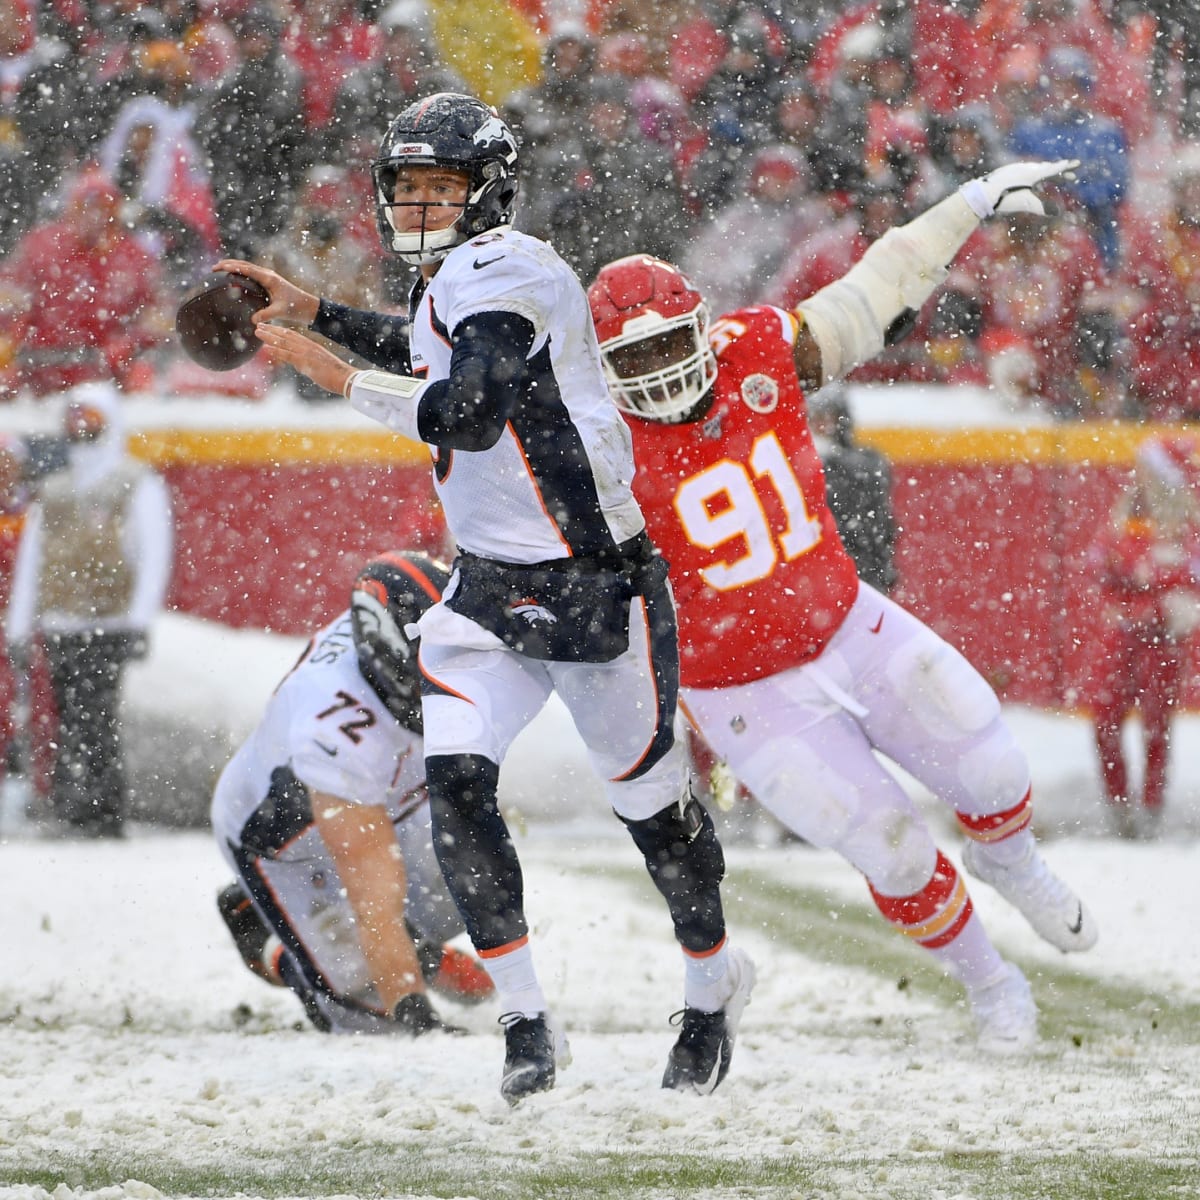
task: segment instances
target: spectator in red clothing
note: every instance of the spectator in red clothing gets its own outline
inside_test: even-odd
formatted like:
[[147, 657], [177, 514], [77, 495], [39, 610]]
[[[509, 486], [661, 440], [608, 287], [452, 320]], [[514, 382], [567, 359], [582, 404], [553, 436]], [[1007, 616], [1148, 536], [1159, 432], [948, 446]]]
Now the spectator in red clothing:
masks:
[[1030, 408], [1064, 416], [1076, 416], [1077, 400], [1073, 387], [1077, 361], [1077, 333], [1083, 314], [1093, 308], [1107, 278], [1092, 236], [1064, 215], [1036, 216], [1021, 214], [983, 228], [958, 258], [956, 276], [965, 281], [976, 281], [973, 294], [982, 312], [981, 343], [988, 358], [991, 380], [1015, 409]]
[[139, 368], [139, 357], [160, 342], [167, 328], [161, 308], [161, 284], [158, 263], [121, 224], [121, 193], [98, 168], [88, 168], [69, 185], [68, 197], [60, 217], [36, 225], [22, 237], [0, 272], [0, 318], [14, 347], [5, 390], [11, 394], [23, 387], [39, 398], [84, 382], [112, 381], [129, 388], [145, 380], [145, 363]]
[[[795, 247], [775, 276], [759, 290], [764, 302], [789, 309], [841, 277], [862, 257], [868, 246], [893, 227], [905, 223], [906, 211], [901, 190], [895, 180], [885, 177], [860, 187], [847, 214]], [[850, 377], [853, 382], [888, 382], [920, 378], [924, 356], [923, 339], [914, 337], [903, 341], [857, 369]]]
[[365, 64], [378, 62], [382, 47], [382, 35], [377, 26], [363, 19], [356, 0], [306, 0], [294, 4], [295, 13], [284, 37], [285, 55], [301, 72], [304, 81], [302, 94], [305, 122], [310, 136], [318, 143], [317, 161], [338, 162], [340, 153], [339, 132], [332, 124], [335, 99], [351, 72]]
[[997, 47], [985, 37], [979, 18], [980, 0], [915, 0], [913, 8], [913, 66], [917, 91], [930, 113], [946, 117], [961, 107], [991, 101], [996, 69]]
[[[1187, 665], [1189, 639], [1200, 622], [1200, 590], [1196, 573], [1200, 565], [1200, 464], [1195, 438], [1149, 438], [1139, 447], [1131, 486], [1119, 497], [1108, 522], [1089, 549], [1087, 561], [1101, 589], [1103, 612], [1099, 647], [1085, 698], [1092, 708], [1104, 793], [1121, 836], [1146, 836], [1155, 833], [1162, 815], [1170, 746], [1170, 726]], [[1145, 755], [1139, 807], [1122, 745], [1122, 725], [1136, 706], [1140, 713]]]
[[689, 241], [682, 260], [687, 275], [707, 298], [712, 312], [730, 312], [758, 301], [764, 281], [772, 277], [795, 246], [807, 242], [835, 221], [832, 204], [811, 186], [811, 174], [804, 156], [790, 145], [772, 143], [759, 150], [754, 157], [745, 193], [726, 206], [711, 223], [701, 227]]
[[1149, 46], [1137, 22], [1119, 33], [1109, 14], [1110, 6], [1100, 0], [982, 0], [977, 25], [984, 43], [1001, 48], [1004, 55], [1035, 49], [1040, 59], [1059, 48], [1073, 47], [1085, 51], [1104, 67], [1098, 72], [1091, 100], [1096, 113], [1119, 121], [1131, 145], [1147, 135], [1151, 127], [1149, 84]]
[[1129, 248], [1122, 276], [1132, 311], [1130, 326], [1132, 388], [1142, 412], [1153, 420], [1200, 420], [1200, 147], [1180, 155], [1171, 177], [1170, 206], [1165, 214], [1142, 214], [1129, 233]]

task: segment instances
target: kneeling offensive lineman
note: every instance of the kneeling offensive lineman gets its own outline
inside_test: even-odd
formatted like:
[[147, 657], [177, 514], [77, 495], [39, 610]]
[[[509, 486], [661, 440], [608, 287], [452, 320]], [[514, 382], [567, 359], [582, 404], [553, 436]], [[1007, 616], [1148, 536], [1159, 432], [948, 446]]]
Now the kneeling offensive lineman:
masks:
[[275, 690], [260, 723], [221, 774], [212, 806], [212, 825], [222, 852], [239, 877], [217, 898], [220, 910], [248, 967], [271, 982], [288, 986], [299, 996], [312, 1023], [325, 1032], [422, 1033], [446, 1028], [425, 995], [426, 985], [455, 999], [472, 1003], [492, 993], [491, 980], [475, 959], [443, 943], [465, 929], [445, 888], [433, 849], [424, 771], [420, 687], [415, 651], [403, 630], [441, 597], [446, 568], [419, 553], [390, 553], [368, 562], [354, 583], [351, 607], [314, 636], [299, 661]]

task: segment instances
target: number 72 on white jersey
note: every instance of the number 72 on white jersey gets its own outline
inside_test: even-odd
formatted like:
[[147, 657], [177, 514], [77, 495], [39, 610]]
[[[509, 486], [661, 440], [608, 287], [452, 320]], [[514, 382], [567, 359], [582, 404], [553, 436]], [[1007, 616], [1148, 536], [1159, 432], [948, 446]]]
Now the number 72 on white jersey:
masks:
[[[732, 561], [721, 561], [701, 569], [700, 575], [714, 590], [725, 591], [755, 583], [771, 575], [780, 561], [791, 561], [810, 551], [822, 538], [821, 522], [809, 513], [802, 490], [775, 432], [769, 432], [755, 440], [746, 465], [727, 458], [711, 465], [682, 483], [672, 503], [689, 542], [704, 549], [712, 549], [738, 537], [744, 541], [747, 552]], [[778, 497], [786, 518], [786, 527], [778, 533], [772, 530], [757, 487], [767, 483]]]

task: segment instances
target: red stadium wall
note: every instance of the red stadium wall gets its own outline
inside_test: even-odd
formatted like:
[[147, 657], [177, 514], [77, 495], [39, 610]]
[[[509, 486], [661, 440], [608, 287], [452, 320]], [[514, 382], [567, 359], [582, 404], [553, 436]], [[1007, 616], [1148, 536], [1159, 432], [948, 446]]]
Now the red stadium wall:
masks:
[[[1156, 430], [1115, 425], [1058, 427], [1025, 431], [942, 432], [907, 428], [863, 430], [863, 440], [883, 450], [893, 462], [901, 600], [962, 650], [1008, 700], [1039, 705], [1072, 707], [1087, 665], [1096, 616], [1091, 589], [1081, 567], [1082, 553], [1127, 474], [1138, 441]], [[444, 527], [429, 482], [428, 455], [423, 448], [379, 432], [233, 431], [227, 432], [167, 431], [141, 434], [133, 448], [165, 473], [173, 492], [178, 535], [171, 604], [180, 611], [230, 624], [295, 634], [332, 615], [345, 603], [349, 584], [362, 560], [399, 545], [446, 552]], [[1194, 687], [1188, 703], [1200, 701]]]
[[176, 558], [170, 604], [180, 611], [239, 627], [253, 627], [280, 633], [300, 634], [345, 607], [354, 573], [368, 557], [392, 548], [416, 548], [445, 553], [445, 528], [429, 480], [429, 457], [424, 449], [384, 434], [316, 433], [275, 430], [246, 433], [164, 433], [140, 436], [134, 450], [160, 468], [171, 486], [177, 531]]
[[[1128, 476], [1138, 441], [1161, 429], [1116, 425], [1059, 427], [1018, 432], [978, 431], [951, 433], [905, 429], [865, 431], [862, 439], [885, 452], [893, 462], [900, 586], [896, 597], [965, 653], [1008, 701], [1072, 708], [1092, 663], [1098, 617], [1095, 590], [1082, 566], [1085, 550]], [[1186, 700], [1193, 707], [1200, 699], [1200, 689], [1193, 685]]]

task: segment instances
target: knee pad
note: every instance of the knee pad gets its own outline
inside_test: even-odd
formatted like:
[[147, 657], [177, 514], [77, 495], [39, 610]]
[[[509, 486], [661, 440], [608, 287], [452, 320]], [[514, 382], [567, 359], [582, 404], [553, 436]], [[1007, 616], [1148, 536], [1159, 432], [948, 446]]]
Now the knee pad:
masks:
[[963, 753], [958, 766], [958, 776], [966, 796], [965, 800], [955, 799], [954, 807], [963, 811], [991, 812], [1012, 804], [1029, 789], [1030, 772], [1027, 758], [1006, 726], [998, 718], [993, 727], [980, 737]]
[[965, 658], [947, 643], [931, 634], [927, 637], [915, 638], [899, 649], [888, 668], [888, 675], [899, 695], [903, 697], [914, 717], [929, 735], [942, 741], [982, 732], [1000, 715], [1000, 704], [993, 690]]
[[719, 889], [725, 870], [724, 856], [710, 815], [695, 798], [690, 796], [684, 801], [670, 805], [648, 819], [635, 821], [621, 817], [644, 858], [651, 878], [666, 901], [673, 920], [677, 939], [686, 950], [698, 954], [708, 953], [726, 936]]
[[928, 883], [937, 859], [937, 847], [927, 826], [916, 809], [905, 807], [876, 810], [847, 837], [833, 848], [864, 874], [873, 889], [890, 896], [909, 896], [919, 891]]
[[822, 763], [809, 761], [803, 768], [798, 764], [775, 771], [761, 793], [755, 792], [761, 803], [786, 826], [810, 844], [819, 848], [835, 847], [853, 831], [861, 803], [861, 796], [856, 783], [833, 772]]

